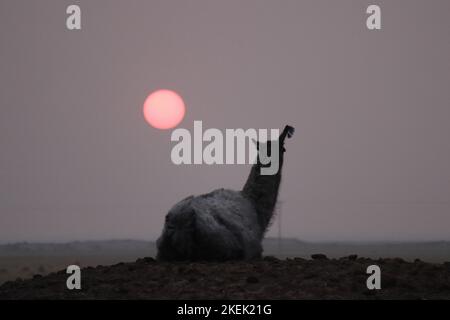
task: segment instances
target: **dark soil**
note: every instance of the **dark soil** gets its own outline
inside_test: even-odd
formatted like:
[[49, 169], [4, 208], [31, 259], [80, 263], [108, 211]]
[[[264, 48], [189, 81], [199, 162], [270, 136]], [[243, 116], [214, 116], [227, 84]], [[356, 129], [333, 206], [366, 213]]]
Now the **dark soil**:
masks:
[[[184, 263], [174, 263], [158, 262], [151, 258], [138, 259], [135, 263], [121, 263], [111, 266], [88, 267], [81, 270], [81, 290], [67, 290], [66, 280], [69, 275], [64, 270], [44, 277], [37, 275], [32, 279], [11, 281], [0, 286], [0, 299], [450, 299], [450, 263], [438, 264], [425, 263], [418, 260], [411, 263], [398, 259], [382, 259], [374, 260], [353, 256], [337, 259], [329, 259], [323, 255], [314, 255], [314, 259], [308, 260], [298, 258], [281, 260], [271, 257], [253, 261], [240, 261], [217, 263], [208, 262]], [[381, 269], [381, 290], [367, 290], [366, 281], [369, 276], [366, 272], [367, 266], [377, 264]]]

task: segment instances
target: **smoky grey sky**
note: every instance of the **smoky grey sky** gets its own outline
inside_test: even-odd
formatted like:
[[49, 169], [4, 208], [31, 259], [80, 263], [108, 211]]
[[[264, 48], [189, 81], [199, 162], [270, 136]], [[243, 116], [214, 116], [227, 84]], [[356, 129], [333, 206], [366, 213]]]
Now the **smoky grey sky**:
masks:
[[[199, 166], [175, 166], [170, 159], [170, 131], [156, 130], [144, 122], [142, 104], [149, 93], [158, 88], [174, 89], [184, 98], [188, 112], [180, 127], [192, 130], [194, 120], [202, 120], [204, 128], [282, 128], [288, 123], [296, 127], [295, 137], [288, 141], [280, 198], [283, 235], [308, 240], [450, 240], [450, 1], [316, 1], [285, 0], [167, 1], [39, 1], [1, 0], [0, 8], [0, 241], [59, 241], [114, 238], [156, 239], [161, 231], [165, 215], [171, 206], [188, 195], [205, 193], [220, 187], [240, 189], [250, 169], [249, 165]], [[65, 26], [66, 7], [75, 2], [82, 11], [82, 31], [68, 31]], [[365, 24], [367, 5], [380, 4], [382, 12], [382, 31], [368, 31]], [[276, 235], [278, 227], [276, 219], [268, 235]]]

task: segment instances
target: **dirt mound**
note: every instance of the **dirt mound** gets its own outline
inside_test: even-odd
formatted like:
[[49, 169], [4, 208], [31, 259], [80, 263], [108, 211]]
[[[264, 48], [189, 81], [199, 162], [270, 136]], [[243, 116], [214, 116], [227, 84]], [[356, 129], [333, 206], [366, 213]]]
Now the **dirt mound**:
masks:
[[[400, 259], [382, 259], [374, 260], [353, 256], [337, 259], [329, 259], [323, 255], [314, 255], [312, 261], [299, 258], [280, 260], [270, 257], [255, 261], [214, 263], [210, 262], [182, 263], [174, 263], [158, 262], [151, 258], [138, 259], [135, 263], [121, 263], [111, 266], [88, 267], [81, 270], [81, 290], [67, 290], [65, 281], [69, 275], [64, 270], [44, 277], [37, 275], [32, 279], [11, 281], [0, 286], [0, 299], [450, 299], [450, 263], [438, 264], [425, 263], [417, 260], [411, 264]], [[368, 265], [378, 265], [381, 269], [381, 290], [367, 290], [366, 281], [369, 276], [366, 272]]]

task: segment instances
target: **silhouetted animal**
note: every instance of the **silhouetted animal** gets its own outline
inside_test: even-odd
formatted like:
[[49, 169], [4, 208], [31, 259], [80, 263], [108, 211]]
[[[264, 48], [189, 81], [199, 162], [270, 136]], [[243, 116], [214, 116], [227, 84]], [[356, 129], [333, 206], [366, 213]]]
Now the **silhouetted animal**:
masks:
[[[260, 160], [259, 151], [257, 160], [253, 166], [242, 191], [218, 189], [204, 195], [187, 197], [172, 207], [166, 217], [165, 223], [162, 234], [157, 241], [157, 258], [161, 260], [231, 260], [260, 258], [262, 253], [262, 240], [272, 218], [277, 200], [281, 178], [281, 174], [285, 151], [284, 144], [286, 136], [291, 137], [294, 132], [294, 127], [286, 126], [278, 140], [265, 142], [268, 152], [272, 152], [272, 148], [279, 148], [279, 169], [275, 175], [261, 175], [261, 168], [271, 164], [263, 165]], [[261, 144], [257, 142], [257, 147], [260, 151]]]

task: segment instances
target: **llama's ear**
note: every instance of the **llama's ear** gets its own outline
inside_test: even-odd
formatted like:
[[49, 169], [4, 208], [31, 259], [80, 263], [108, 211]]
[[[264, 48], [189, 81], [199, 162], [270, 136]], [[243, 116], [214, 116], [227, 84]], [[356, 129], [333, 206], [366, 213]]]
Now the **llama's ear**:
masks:
[[288, 125], [286, 126], [287, 130], [287, 134], [288, 138], [291, 138], [293, 135], [295, 131], [295, 128], [291, 126]]
[[256, 139], [252, 138], [251, 140], [255, 145], [258, 150], [259, 147], [259, 143]]

